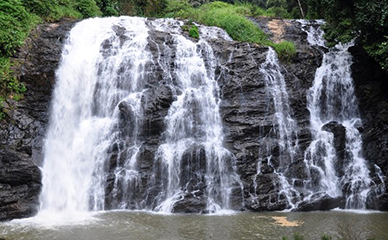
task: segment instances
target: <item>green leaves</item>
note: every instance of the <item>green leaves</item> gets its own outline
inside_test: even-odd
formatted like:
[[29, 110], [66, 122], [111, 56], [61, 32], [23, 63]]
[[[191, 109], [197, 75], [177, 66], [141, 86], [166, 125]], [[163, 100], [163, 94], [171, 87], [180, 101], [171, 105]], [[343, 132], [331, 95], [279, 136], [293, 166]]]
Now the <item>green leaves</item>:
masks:
[[193, 38], [199, 38], [199, 34], [198, 27], [194, 25], [190, 28], [189, 32], [189, 36]]
[[[10, 58], [13, 57], [19, 47], [23, 45], [24, 41], [28, 36], [30, 32], [39, 22], [46, 21], [54, 21], [64, 17], [71, 17], [75, 18], [99, 16], [101, 13], [94, 0], [0, 0], [0, 101], [2, 103], [8, 99], [12, 99], [17, 101], [23, 98], [23, 93], [27, 90], [24, 84], [19, 82], [16, 77], [12, 74], [11, 67]], [[5, 117], [3, 106], [0, 106], [0, 120]]]
[[[182, 2], [174, 0], [170, 0], [167, 9], [173, 11], [167, 14], [168, 17], [179, 17], [193, 20], [204, 25], [215, 26], [222, 28], [235, 40], [240, 41], [260, 44], [274, 47], [281, 60], [289, 61], [296, 53], [295, 45], [291, 42], [286, 41], [276, 44], [268, 40], [268, 36], [252, 22], [245, 17], [247, 15], [251, 15], [251, 5], [233, 5], [218, 1], [205, 4], [198, 8], [189, 7], [187, 2]], [[189, 35], [193, 37], [197, 36], [196, 31], [192, 26], [189, 31]]]
[[321, 0], [322, 6], [324, 10], [322, 13], [327, 22], [325, 29], [325, 37], [328, 41], [330, 47], [339, 42], [345, 43], [357, 37], [361, 41], [357, 41], [364, 47], [368, 54], [378, 62], [382, 68], [388, 71], [388, 47], [386, 47], [388, 32], [388, 1], [384, 0], [371, 0], [367, 1], [363, 0], [351, 0], [346, 2], [339, 0]]
[[94, 17], [97, 16], [101, 16], [102, 14], [100, 10], [97, 6], [95, 1], [93, 0], [80, 0], [76, 1], [74, 6], [76, 10], [80, 12], [84, 18]]
[[21, 45], [22, 45], [24, 40], [27, 36], [30, 30], [39, 20], [37, 16], [26, 11], [21, 1], [17, 0], [4, 0], [0, 2], [0, 55], [10, 57], [15, 53], [15, 49]]
[[384, 36], [384, 40], [376, 42], [373, 43], [373, 44], [365, 46], [364, 47], [367, 53], [372, 57], [380, 64], [381, 68], [387, 71], [388, 71], [388, 36]]

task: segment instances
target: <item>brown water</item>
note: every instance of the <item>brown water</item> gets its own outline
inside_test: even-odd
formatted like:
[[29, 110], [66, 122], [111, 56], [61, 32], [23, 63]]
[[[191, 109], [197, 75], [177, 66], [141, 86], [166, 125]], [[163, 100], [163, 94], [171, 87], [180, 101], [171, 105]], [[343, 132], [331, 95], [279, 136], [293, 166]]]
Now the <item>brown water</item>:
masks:
[[388, 240], [388, 213], [321, 212], [299, 213], [285, 213], [281, 212], [261, 213], [240, 213], [225, 215], [162, 215], [143, 212], [106, 212], [95, 214], [77, 221], [64, 223], [60, 216], [36, 218], [5, 223], [0, 223], [0, 237], [9, 240], [15, 240], [24, 239], [29, 240], [42, 239], [49, 240], [56, 239], [60, 240], [123, 239], [164, 239], [168, 240], [179, 239], [218, 239], [222, 240], [235, 239], [280, 239], [285, 236], [291, 239], [295, 233], [301, 234], [306, 239], [320, 239], [324, 232], [336, 239], [342, 236], [346, 239], [366, 239], [372, 237], [377, 240]]

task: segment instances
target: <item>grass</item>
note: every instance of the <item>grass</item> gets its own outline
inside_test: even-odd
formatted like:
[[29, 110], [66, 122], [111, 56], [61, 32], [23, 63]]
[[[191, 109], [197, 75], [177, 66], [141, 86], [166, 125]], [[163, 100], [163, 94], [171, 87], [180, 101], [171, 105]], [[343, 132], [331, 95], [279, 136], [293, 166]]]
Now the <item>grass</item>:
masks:
[[292, 42], [286, 41], [282, 41], [284, 42], [270, 44], [275, 50], [277, 53], [280, 59], [286, 61], [290, 61], [295, 54], [296, 54], [296, 50], [295, 46]]
[[18, 80], [13, 74], [11, 70], [12, 66], [10, 59], [15, 56], [17, 49], [22, 45], [32, 29], [38, 24], [44, 22], [49, 22], [58, 20], [64, 17], [77, 18], [83, 18], [103, 15], [94, 0], [7, 0], [1, 0], [0, 3], [0, 120], [5, 119], [4, 104], [9, 98], [17, 101], [23, 98], [23, 93], [27, 90], [23, 84], [18, 82]]
[[198, 8], [194, 8], [185, 0], [181, 1], [177, 0], [170, 0], [167, 5], [165, 17], [177, 17], [186, 19], [190, 19], [204, 25], [221, 27], [228, 33], [231, 38], [237, 41], [253, 43], [273, 47], [281, 60], [290, 61], [296, 52], [295, 45], [291, 42], [286, 41], [276, 44], [269, 40], [268, 36], [252, 22], [245, 17], [247, 16], [260, 14], [265, 15], [272, 14], [262, 9], [254, 7], [248, 4], [234, 5], [218, 1], [205, 4]]

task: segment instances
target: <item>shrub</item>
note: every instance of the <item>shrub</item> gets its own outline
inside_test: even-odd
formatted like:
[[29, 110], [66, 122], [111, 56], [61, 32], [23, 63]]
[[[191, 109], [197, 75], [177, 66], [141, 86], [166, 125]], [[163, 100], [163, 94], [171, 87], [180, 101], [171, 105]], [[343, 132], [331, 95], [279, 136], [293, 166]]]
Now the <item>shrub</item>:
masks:
[[2, 0], [0, 3], [0, 55], [10, 57], [15, 53], [16, 48], [22, 45], [29, 32], [34, 25], [39, 22], [39, 18], [37, 16], [26, 11], [20, 0]]
[[388, 71], [388, 36], [384, 36], [384, 40], [380, 42], [378, 41], [375, 42], [371, 45], [367, 45], [364, 47], [367, 53], [372, 57], [380, 64], [381, 68], [387, 71]]
[[304, 240], [304, 238], [301, 234], [297, 233], [295, 233], [293, 237], [294, 239], [295, 240]]
[[[290, 61], [296, 52], [295, 46], [292, 42], [286, 41], [276, 44], [270, 41], [265, 33], [253, 23], [244, 16], [251, 14], [252, 6], [250, 5], [233, 5], [223, 2], [218, 1], [205, 4], [198, 8], [194, 8], [185, 0], [184, 1], [170, 0], [167, 6], [167, 10], [171, 11], [165, 15], [168, 17], [179, 17], [187, 19], [192, 19], [197, 22], [205, 25], [216, 26], [224, 29], [234, 40], [259, 44], [273, 47], [276, 51], [280, 60]], [[259, 12], [262, 14], [269, 14], [260, 8], [256, 8], [255, 15]]]
[[10, 59], [15, 53], [17, 49], [22, 45], [32, 29], [40, 22], [45, 21], [54, 21], [64, 17], [69, 17], [78, 18], [85, 17], [100, 16], [101, 12], [97, 6], [95, 0], [1, 0], [0, 3], [0, 101], [0, 120], [5, 116], [3, 103], [7, 98], [11, 98], [15, 100], [19, 100], [23, 98], [23, 93], [27, 90], [23, 84], [18, 82], [17, 78], [12, 75]]
[[267, 8], [267, 12], [272, 13], [274, 16], [288, 19], [292, 18], [292, 15], [291, 14], [287, 12], [287, 10], [281, 7], [272, 7], [268, 9]]
[[16, 78], [12, 75], [12, 72], [10, 68], [11, 66], [9, 59], [10, 58], [0, 57], [0, 95], [4, 95], [11, 92], [18, 94], [23, 94], [26, 90], [26, 86], [25, 88], [24, 84], [18, 82]]
[[205, 4], [198, 8], [194, 8], [189, 5], [187, 1], [181, 1], [171, 0], [167, 6], [167, 10], [172, 11], [166, 14], [167, 17], [179, 17], [193, 20], [204, 25], [215, 26], [222, 28], [235, 40], [263, 44], [268, 43], [267, 37], [262, 30], [258, 28], [251, 21], [245, 18], [245, 14], [251, 14], [249, 6], [245, 5], [237, 6], [218, 1]]
[[83, 17], [88, 18], [88, 17], [101, 16], [102, 14], [100, 10], [97, 6], [94, 0], [77, 0], [75, 5], [75, 9], [81, 13]]
[[286, 61], [290, 61], [294, 56], [296, 53], [296, 49], [294, 43], [288, 41], [284, 41], [276, 44], [269, 44], [274, 48], [277, 53], [279, 57], [279, 59]]
[[257, 16], [271, 17], [275, 17], [275, 13], [271, 12], [270, 12], [259, 7], [254, 11], [254, 14], [252, 15]]
[[332, 237], [329, 235], [324, 234], [323, 236], [322, 234], [321, 240], [332, 240]]
[[189, 32], [189, 36], [193, 38], [199, 38], [199, 34], [198, 27], [194, 25], [190, 28]]

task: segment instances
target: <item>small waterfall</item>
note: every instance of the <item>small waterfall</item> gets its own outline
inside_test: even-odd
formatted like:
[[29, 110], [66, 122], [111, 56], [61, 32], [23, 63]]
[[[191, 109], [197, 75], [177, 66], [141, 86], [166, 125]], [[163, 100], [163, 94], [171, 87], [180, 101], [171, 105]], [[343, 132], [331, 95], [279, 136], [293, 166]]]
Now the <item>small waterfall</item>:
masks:
[[[51, 211], [78, 211], [120, 209], [148, 209], [170, 213], [179, 202], [185, 199], [202, 199], [199, 203], [205, 211], [211, 212], [231, 208], [230, 197], [233, 191], [241, 191], [242, 185], [236, 171], [234, 156], [223, 147], [223, 135], [219, 107], [220, 102], [218, 85], [215, 79], [215, 69], [218, 63], [207, 40], [211, 38], [230, 40], [225, 32], [217, 28], [199, 26], [202, 37], [197, 42], [182, 35], [182, 22], [170, 19], [150, 20], [133, 17], [119, 17], [121, 18], [88, 19], [77, 24], [71, 31], [62, 53], [62, 60], [56, 74], [57, 80], [53, 96], [50, 123], [45, 142], [45, 152], [43, 174], [42, 210]], [[164, 121], [165, 128], [155, 155], [152, 175], [146, 176], [140, 172], [143, 162], [141, 154], [148, 139], [151, 126], [146, 118], [148, 99], [155, 89], [162, 88], [170, 90], [173, 96]], [[158, 36], [150, 36], [149, 30], [156, 30]], [[155, 69], [160, 69], [161, 74], [156, 75]], [[149, 51], [156, 46], [157, 52]]]
[[[267, 92], [274, 105], [274, 124], [273, 129], [277, 142], [278, 151], [275, 162], [273, 162], [274, 158], [273, 153], [274, 149], [268, 148], [268, 146], [263, 146], [263, 149], [260, 149], [260, 156], [257, 168], [257, 174], [255, 178], [259, 175], [262, 161], [265, 160], [267, 165], [274, 169], [274, 173], [276, 174], [280, 185], [279, 192], [279, 197], [285, 197], [288, 205], [291, 209], [295, 208], [295, 198], [299, 199], [299, 194], [289, 182], [290, 173], [288, 167], [294, 161], [294, 157], [298, 148], [297, 128], [295, 120], [291, 116], [291, 110], [289, 104], [289, 99], [286, 87], [285, 80], [280, 67], [276, 52], [271, 48], [269, 48], [265, 62], [260, 65], [260, 72], [263, 74]], [[255, 179], [253, 184], [257, 184]]]
[[[352, 57], [347, 49], [353, 44], [338, 44], [323, 55], [322, 65], [317, 69], [313, 84], [308, 93], [307, 99], [313, 140], [305, 153], [305, 158], [309, 179], [305, 184], [310, 193], [306, 199], [310, 198], [315, 194], [323, 193], [333, 198], [342, 196], [346, 197], [346, 209], [366, 209], [368, 201], [372, 201], [378, 191], [373, 190], [376, 185], [372, 178], [366, 162], [362, 155], [362, 142], [359, 130], [362, 126], [355, 95], [351, 71]], [[323, 31], [319, 27], [323, 22], [319, 22], [314, 26], [308, 25], [307, 21], [300, 21], [303, 30], [307, 32], [310, 45], [324, 47]]]
[[[230, 39], [225, 32], [217, 28], [201, 27], [201, 39], [196, 43], [173, 31], [173, 41], [176, 45], [174, 68], [176, 91], [180, 93], [172, 104], [166, 117], [166, 130], [164, 134], [164, 142], [158, 148], [156, 161], [161, 163], [162, 172], [166, 173], [168, 177], [163, 177], [161, 185], [162, 192], [158, 195], [156, 211], [171, 212], [176, 203], [186, 198], [199, 198], [203, 194], [207, 195], [206, 204], [206, 212], [213, 212], [230, 208], [230, 197], [233, 188], [240, 188], [241, 183], [238, 176], [235, 172], [234, 157], [229, 151], [222, 146], [223, 138], [221, 119], [219, 113], [219, 91], [215, 76], [215, 68], [218, 64], [210, 46], [206, 41], [209, 37], [214, 38], [220, 34], [220, 38]], [[170, 32], [171, 26], [165, 27], [163, 20], [155, 21], [157, 29]]]

